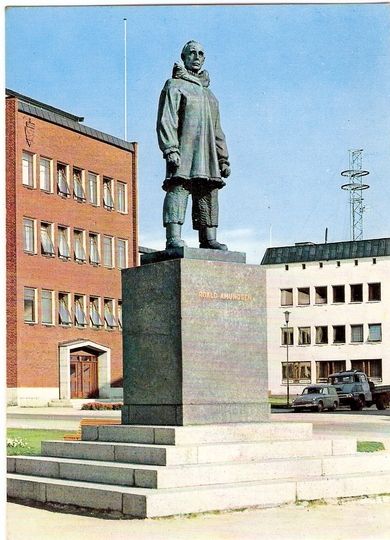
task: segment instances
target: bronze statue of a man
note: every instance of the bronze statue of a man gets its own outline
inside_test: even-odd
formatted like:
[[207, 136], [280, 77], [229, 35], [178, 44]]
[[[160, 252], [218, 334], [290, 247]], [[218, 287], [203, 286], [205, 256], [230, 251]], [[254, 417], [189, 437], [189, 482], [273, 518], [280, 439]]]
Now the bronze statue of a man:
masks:
[[159, 145], [166, 163], [166, 176], [162, 187], [166, 192], [163, 209], [163, 223], [166, 230], [166, 247], [170, 248], [186, 246], [181, 237], [181, 228], [184, 221], [189, 194], [192, 194], [192, 212], [193, 228], [199, 231], [200, 248], [227, 250], [227, 246], [216, 241], [216, 231], [218, 224], [218, 190], [225, 186], [223, 178], [227, 178], [230, 174], [227, 148], [224, 134], [220, 125], [218, 101], [208, 87], [210, 82], [208, 74], [202, 67], [205, 59], [204, 48], [197, 41], [189, 41], [184, 47], [181, 54], [182, 62], [175, 63], [172, 76], [166, 83], [161, 93], [158, 112], [157, 129]]

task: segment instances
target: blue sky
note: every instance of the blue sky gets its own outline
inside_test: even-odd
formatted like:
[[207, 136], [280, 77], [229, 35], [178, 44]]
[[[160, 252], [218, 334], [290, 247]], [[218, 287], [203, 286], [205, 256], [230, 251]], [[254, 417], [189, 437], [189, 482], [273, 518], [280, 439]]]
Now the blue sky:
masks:
[[[248, 252], [248, 262], [259, 263], [267, 245], [286, 245], [301, 241], [323, 242], [326, 227], [329, 241], [350, 240], [348, 194], [340, 189], [343, 179], [339, 173], [348, 167], [348, 149], [363, 148], [363, 167], [371, 172], [366, 181], [371, 187], [365, 193], [364, 238], [389, 236], [390, 174], [390, 6], [377, 4], [328, 5], [156, 6], [11, 7], [6, 9], [6, 85], [12, 89], [86, 118], [85, 124], [120, 137], [124, 137], [124, 55], [123, 18], [127, 17], [128, 83], [128, 139], [139, 142], [139, 186], [140, 244], [156, 248], [164, 246], [161, 210], [164, 193], [160, 188], [165, 168], [155, 135], [156, 110], [160, 92], [185, 42], [194, 38], [204, 45], [206, 53], [205, 69], [210, 73], [212, 90], [219, 99], [222, 124], [229, 148], [232, 172], [227, 185], [220, 193], [220, 216], [219, 239], [227, 243], [230, 249]], [[191, 228], [189, 208], [183, 236], [195, 247], [197, 238]]]

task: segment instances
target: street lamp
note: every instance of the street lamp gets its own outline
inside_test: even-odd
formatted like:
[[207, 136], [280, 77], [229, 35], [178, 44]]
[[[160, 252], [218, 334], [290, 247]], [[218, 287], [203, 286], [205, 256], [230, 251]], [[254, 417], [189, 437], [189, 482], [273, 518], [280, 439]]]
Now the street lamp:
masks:
[[285, 318], [286, 332], [286, 361], [287, 383], [287, 407], [289, 408], [290, 404], [289, 381], [289, 331], [289, 325], [288, 327], [290, 312], [285, 310], [284, 314]]

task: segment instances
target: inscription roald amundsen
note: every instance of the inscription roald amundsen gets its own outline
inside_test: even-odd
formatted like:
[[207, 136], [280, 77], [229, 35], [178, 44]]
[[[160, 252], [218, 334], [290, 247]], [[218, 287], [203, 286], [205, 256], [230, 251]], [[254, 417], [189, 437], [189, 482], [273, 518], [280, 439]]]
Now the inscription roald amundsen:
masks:
[[199, 291], [199, 298], [212, 299], [230, 300], [241, 301], [252, 301], [253, 299], [252, 295], [243, 293], [226, 293], [222, 292], [222, 293], [207, 291]]

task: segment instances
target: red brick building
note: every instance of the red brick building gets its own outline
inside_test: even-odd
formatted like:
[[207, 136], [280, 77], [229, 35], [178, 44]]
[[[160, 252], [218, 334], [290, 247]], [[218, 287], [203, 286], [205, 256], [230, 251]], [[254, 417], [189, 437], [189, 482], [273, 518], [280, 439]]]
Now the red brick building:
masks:
[[122, 373], [121, 300], [121, 268], [137, 265], [138, 256], [137, 217], [137, 146], [88, 127], [81, 123], [83, 119], [11, 91], [6, 92], [6, 160], [7, 308], [7, 373], [8, 401], [12, 403], [49, 402], [56, 399], [98, 398], [116, 398], [121, 396]]

